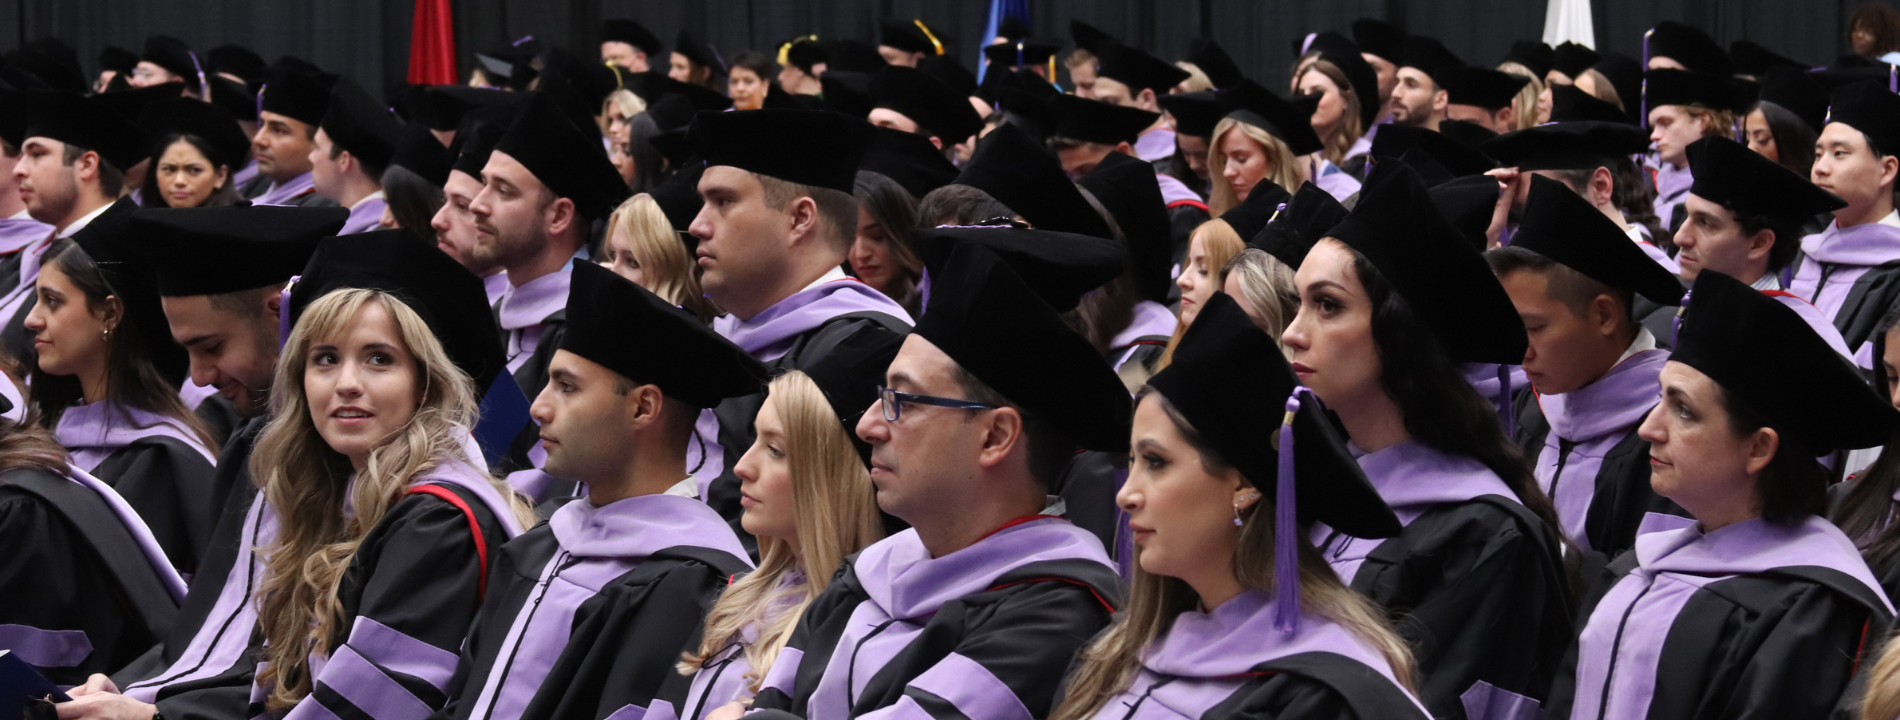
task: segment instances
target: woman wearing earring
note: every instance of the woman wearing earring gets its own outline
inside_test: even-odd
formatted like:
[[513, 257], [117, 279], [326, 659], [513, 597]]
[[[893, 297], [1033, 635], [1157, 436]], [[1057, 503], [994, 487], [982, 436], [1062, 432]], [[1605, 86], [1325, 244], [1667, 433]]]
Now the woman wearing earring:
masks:
[[31, 374], [30, 396], [43, 424], [70, 453], [72, 464], [111, 485], [144, 519], [175, 568], [186, 576], [195, 572], [216, 521], [213, 485], [216, 451], [209, 432], [177, 395], [188, 365], [184, 349], [173, 341], [148, 264], [135, 248], [135, 233], [92, 233], [53, 242], [44, 255], [36, 290], [38, 300], [23, 322], [38, 355]]
[[[1223, 720], [1231, 718], [1428, 718], [1412, 691], [1412, 655], [1378, 608], [1344, 585], [1309, 543], [1304, 527], [1320, 521], [1372, 537], [1395, 536], [1401, 526], [1357, 466], [1317, 400], [1300, 386], [1270, 337], [1259, 330], [1230, 297], [1215, 294], [1183, 338], [1172, 363], [1138, 393], [1128, 478], [1117, 494], [1138, 547], [1128, 602], [1114, 623], [1084, 651], [1051, 720]], [[1288, 406], [1286, 420], [1262, 410]]]
[[743, 528], [759, 540], [759, 568], [733, 582], [707, 614], [702, 643], [679, 664], [680, 673], [693, 675], [691, 688], [681, 708], [682, 720], [697, 720], [731, 702], [748, 702], [756, 693], [808, 604], [822, 592], [843, 560], [884, 536], [867, 464], [870, 448], [854, 432], [859, 416], [877, 400], [877, 390], [904, 337], [877, 326], [868, 326], [846, 338], [818, 364], [778, 376], [771, 383], [756, 420], [758, 438], [734, 468], [743, 493]]
[[1339, 419], [1368, 478], [1406, 528], [1393, 540], [1361, 538], [1323, 524], [1313, 530], [1314, 542], [1341, 578], [1385, 608], [1418, 657], [1421, 696], [1435, 717], [1510, 718], [1541, 702], [1570, 633], [1571, 602], [1552, 505], [1539, 491], [1517, 446], [1504, 434], [1492, 407], [1462, 378], [1460, 362], [1520, 362], [1528, 342], [1514, 307], [1480, 256], [1437, 213], [1419, 177], [1401, 164], [1387, 163], [1370, 179], [1357, 207], [1306, 254], [1296, 275], [1301, 309], [1282, 336], [1292, 368]]
[[1661, 374], [1661, 400], [1638, 431], [1649, 444], [1655, 492], [1685, 508], [1694, 518], [1638, 537], [1635, 549], [1608, 564], [1583, 609], [1580, 634], [1554, 685], [1546, 718], [1697, 717], [1701, 718], [1838, 717], [1859, 698], [1842, 698], [1851, 682], [1874, 667], [1874, 653], [1893, 614], [1892, 605], [1851, 539], [1824, 519], [1828, 471], [1814, 459], [1836, 450], [1879, 444], [1900, 424], [1900, 413], [1880, 397], [1793, 310], [1727, 275], [1703, 270], [1682, 315], [1677, 347]]
[[277, 413], [258, 441], [250, 469], [279, 520], [275, 539], [266, 544], [258, 623], [267, 648], [252, 697], [262, 697], [265, 712], [317, 716], [369, 713], [385, 720], [420, 720], [445, 702], [444, 692], [501, 546], [533, 519], [527, 507], [485, 469], [484, 453], [474, 440], [477, 385], [469, 370], [489, 375], [502, 366], [498, 335], [482, 310], [481, 282], [447, 257], [400, 231], [379, 231], [326, 240], [292, 294], [288, 311], [298, 318], [284, 347], [272, 391]]

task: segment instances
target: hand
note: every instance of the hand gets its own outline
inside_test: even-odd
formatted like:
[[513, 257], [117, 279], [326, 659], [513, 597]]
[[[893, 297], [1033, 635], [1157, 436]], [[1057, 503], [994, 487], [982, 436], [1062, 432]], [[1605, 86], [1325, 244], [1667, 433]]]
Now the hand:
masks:
[[68, 690], [67, 694], [74, 698], [99, 693], [118, 694], [119, 690], [109, 677], [103, 674], [92, 674], [83, 685], [77, 686]]
[[55, 705], [59, 720], [151, 720], [157, 712], [156, 706], [114, 693], [106, 692], [94, 692], [81, 696], [75, 696], [71, 702], [59, 703]]
[[748, 708], [743, 702], [733, 702], [716, 709], [707, 715], [704, 720], [737, 720], [745, 714]]
[[1486, 230], [1486, 248], [1490, 249], [1500, 247], [1503, 233], [1508, 224], [1510, 212], [1520, 184], [1525, 181], [1523, 174], [1515, 168], [1499, 168], [1485, 173], [1497, 179], [1500, 185], [1500, 196], [1494, 208], [1493, 216]]

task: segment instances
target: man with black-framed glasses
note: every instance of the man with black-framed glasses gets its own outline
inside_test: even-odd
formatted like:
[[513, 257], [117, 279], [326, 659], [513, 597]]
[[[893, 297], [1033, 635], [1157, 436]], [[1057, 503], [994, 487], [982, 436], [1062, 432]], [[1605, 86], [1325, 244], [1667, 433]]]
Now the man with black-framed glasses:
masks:
[[[1090, 344], [1072, 330], [993, 251], [965, 242], [933, 270], [931, 302], [888, 370], [878, 406], [862, 416], [856, 433], [872, 446], [871, 469], [880, 508], [913, 527], [873, 545], [852, 559], [808, 609], [753, 700], [763, 720], [900, 714], [992, 720], [1045, 717], [1069, 662], [1087, 640], [1107, 624], [1119, 600], [1119, 580], [1098, 538], [1061, 517], [1042, 514], [1055, 481], [1080, 448], [1126, 454], [1130, 411], [1129, 395]], [[730, 720], [742, 709], [733, 704], [708, 716], [708, 720]]]

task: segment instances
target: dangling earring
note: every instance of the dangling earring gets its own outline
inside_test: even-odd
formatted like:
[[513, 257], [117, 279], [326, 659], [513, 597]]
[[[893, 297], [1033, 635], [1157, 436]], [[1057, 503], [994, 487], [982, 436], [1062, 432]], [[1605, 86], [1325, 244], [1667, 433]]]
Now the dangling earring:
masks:
[[1257, 501], [1261, 496], [1258, 491], [1248, 490], [1239, 498], [1237, 498], [1233, 506], [1234, 510], [1234, 518], [1233, 522], [1234, 526], [1239, 527], [1243, 526], [1243, 521], [1240, 515], [1243, 500], [1249, 502]]
[[102, 340], [106, 342], [110, 342], [110, 329], [110, 327], [102, 328]]
[[1243, 527], [1243, 522], [1240, 516], [1240, 505], [1237, 501], [1234, 505], [1234, 514], [1233, 525], [1236, 527]]

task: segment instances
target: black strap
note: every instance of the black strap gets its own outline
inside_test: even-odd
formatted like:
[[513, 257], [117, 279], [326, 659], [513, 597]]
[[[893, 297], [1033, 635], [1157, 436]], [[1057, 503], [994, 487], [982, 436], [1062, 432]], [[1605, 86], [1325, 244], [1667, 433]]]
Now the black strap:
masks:
[[151, 566], [143, 549], [107, 503], [92, 490], [70, 479], [40, 468], [20, 468], [0, 473], [0, 482], [41, 498], [60, 515], [91, 545], [126, 595], [129, 603], [156, 637], [165, 637], [179, 609], [156, 569]]

